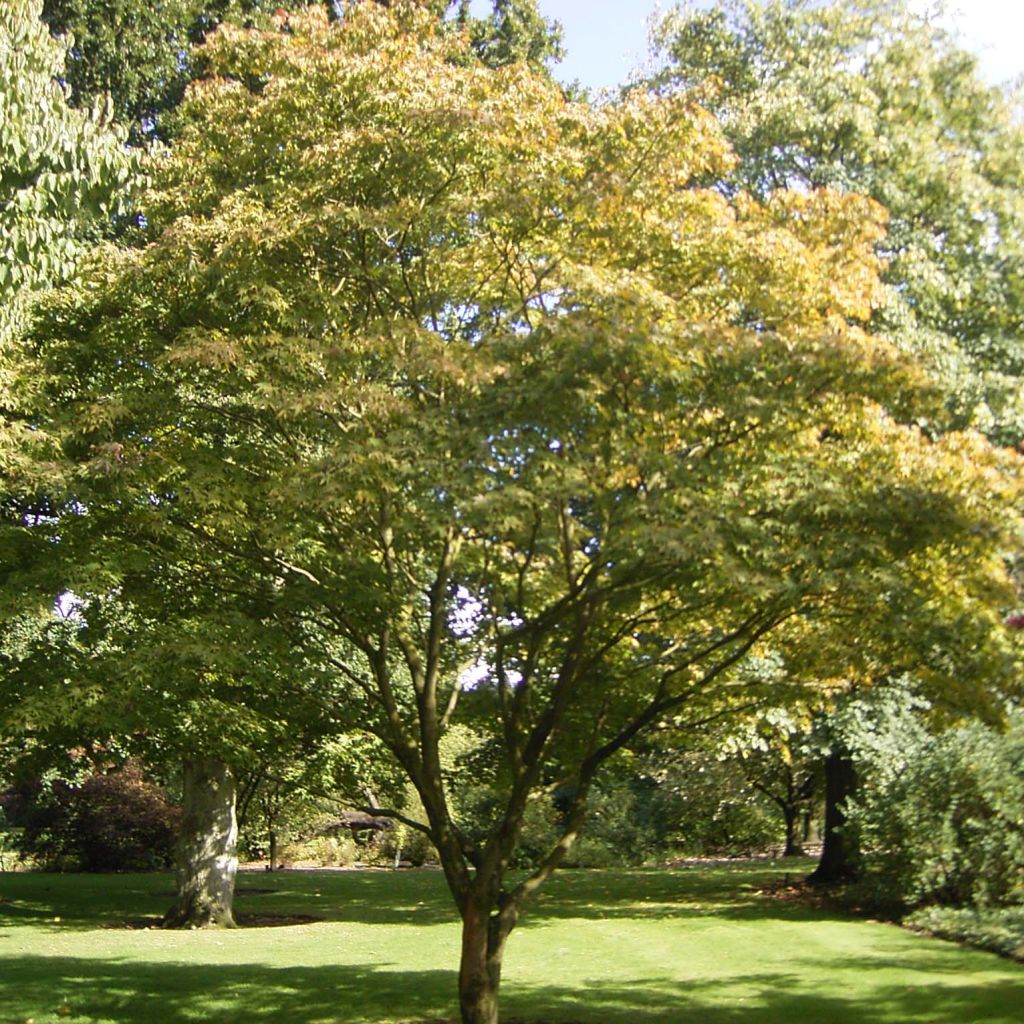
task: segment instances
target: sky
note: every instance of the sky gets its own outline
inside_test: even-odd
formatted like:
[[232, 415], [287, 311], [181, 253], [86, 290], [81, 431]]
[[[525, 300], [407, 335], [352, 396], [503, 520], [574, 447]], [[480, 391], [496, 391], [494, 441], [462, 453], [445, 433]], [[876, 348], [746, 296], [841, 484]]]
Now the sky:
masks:
[[[568, 57], [556, 70], [557, 77], [565, 81], [580, 80], [584, 85], [596, 88], [612, 87], [627, 80], [630, 71], [645, 60], [647, 52], [648, 19], [656, 9], [664, 11], [674, 5], [666, 0], [552, 0], [538, 0], [544, 15], [562, 22]], [[949, 0], [947, 6], [958, 13], [943, 22], [953, 24], [963, 33], [963, 43], [980, 57], [982, 74], [995, 85], [1024, 73], [1024, 0]], [[915, 0], [915, 6], [924, 11], [934, 6], [929, 0]]]

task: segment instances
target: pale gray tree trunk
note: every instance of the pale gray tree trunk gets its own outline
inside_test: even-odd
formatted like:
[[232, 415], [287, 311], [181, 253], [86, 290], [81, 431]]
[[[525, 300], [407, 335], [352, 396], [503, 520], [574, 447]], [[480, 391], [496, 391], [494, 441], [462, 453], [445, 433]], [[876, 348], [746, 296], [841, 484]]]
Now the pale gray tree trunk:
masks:
[[236, 851], [237, 829], [235, 812], [236, 792], [235, 780], [228, 766], [221, 760], [211, 757], [197, 757], [184, 761], [183, 816], [177, 854], [177, 902], [164, 917], [163, 926], [172, 928], [235, 927], [232, 909], [237, 860]]

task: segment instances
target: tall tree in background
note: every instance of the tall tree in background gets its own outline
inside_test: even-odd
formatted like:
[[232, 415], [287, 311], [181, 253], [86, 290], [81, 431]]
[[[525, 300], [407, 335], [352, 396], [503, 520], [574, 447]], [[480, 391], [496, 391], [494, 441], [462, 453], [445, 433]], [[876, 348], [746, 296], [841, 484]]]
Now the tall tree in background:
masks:
[[130, 176], [130, 162], [123, 152], [121, 136], [110, 125], [110, 112], [101, 105], [82, 111], [71, 110], [59, 82], [64, 75], [66, 51], [60, 43], [51, 39], [40, 20], [41, 4], [35, 0], [13, 0], [0, 10], [0, 251], [0, 330], [9, 331], [17, 308], [34, 289], [67, 275], [88, 232], [112, 213]]
[[[822, 4], [801, 0], [730, 0], [706, 11], [685, 3], [665, 20], [658, 35], [666, 66], [657, 81], [660, 87], [689, 89], [700, 82], [738, 157], [732, 172], [716, 184], [727, 191], [742, 189], [762, 197], [783, 188], [830, 189], [871, 196], [889, 211], [888, 230], [875, 249], [886, 262], [884, 299], [874, 311], [871, 327], [923, 361], [946, 394], [946, 412], [925, 425], [930, 432], [973, 426], [997, 443], [1014, 447], [1024, 442], [1024, 136], [1016, 94], [983, 83], [975, 60], [929, 17], [918, 15], [904, 2], [844, 0]], [[842, 804], [855, 786], [852, 761], [836, 728], [826, 757], [828, 826], [818, 880], [835, 882], [852, 873], [855, 863], [841, 836]], [[972, 714], [970, 703], [952, 701], [958, 713]], [[882, 665], [872, 685], [894, 674]], [[928, 695], [939, 706], [949, 706], [945, 695]]]
[[[8, 603], [17, 611], [27, 598], [18, 581], [19, 570], [31, 561], [22, 524], [29, 518], [52, 514], [54, 508], [43, 497], [45, 484], [37, 480], [29, 489], [17, 481], [20, 466], [31, 458], [44, 459], [45, 437], [37, 431], [30, 411], [39, 382], [27, 369], [22, 337], [33, 301], [42, 289], [70, 274], [84, 245], [95, 238], [119, 208], [135, 169], [124, 148], [122, 135], [110, 125], [110, 111], [98, 106], [85, 110], [72, 110], [59, 83], [65, 68], [65, 48], [50, 37], [40, 18], [41, 5], [37, 0], [13, 0], [0, 6], [0, 568], [0, 592], [5, 613]], [[52, 602], [57, 595], [42, 584], [43, 601]], [[30, 587], [39, 597], [38, 579]]]
[[763, 198], [779, 187], [827, 188], [870, 196], [889, 211], [888, 231], [876, 248], [885, 261], [886, 296], [872, 318], [872, 327], [926, 360], [946, 385], [950, 417], [935, 427], [974, 425], [998, 443], [1017, 446], [1024, 438], [1024, 133], [1015, 95], [982, 82], [976, 60], [930, 18], [914, 13], [904, 0], [839, 0], [823, 4], [806, 0], [728, 0], [707, 11], [685, 3], [665, 20], [658, 34], [666, 65], [658, 81], [663, 88], [708, 85], [706, 105], [717, 115], [739, 159], [723, 186], [746, 189]]

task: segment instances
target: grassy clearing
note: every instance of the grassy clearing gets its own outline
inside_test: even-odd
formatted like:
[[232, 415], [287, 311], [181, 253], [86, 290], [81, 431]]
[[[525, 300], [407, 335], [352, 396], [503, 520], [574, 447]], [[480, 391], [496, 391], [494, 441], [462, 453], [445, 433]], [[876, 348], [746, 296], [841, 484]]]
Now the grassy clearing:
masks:
[[[502, 994], [508, 1017], [589, 1024], [962, 1024], [1020, 1024], [1024, 1005], [1024, 968], [996, 957], [868, 921], [857, 920], [757, 897], [752, 890], [785, 869], [766, 864], [651, 872], [567, 872], [551, 882], [511, 940]], [[246, 1022], [381, 1024], [452, 1015], [458, 932], [440, 875], [434, 872], [290, 873], [242, 876], [237, 908], [243, 913], [322, 916], [318, 924], [187, 934], [117, 927], [126, 920], [159, 914], [168, 903], [166, 875], [107, 876], [0, 875], [0, 1021], [42, 1024], [68, 1020], [96, 1024], [242, 1024]], [[245, 890], [273, 886], [274, 893], [252, 894]]]

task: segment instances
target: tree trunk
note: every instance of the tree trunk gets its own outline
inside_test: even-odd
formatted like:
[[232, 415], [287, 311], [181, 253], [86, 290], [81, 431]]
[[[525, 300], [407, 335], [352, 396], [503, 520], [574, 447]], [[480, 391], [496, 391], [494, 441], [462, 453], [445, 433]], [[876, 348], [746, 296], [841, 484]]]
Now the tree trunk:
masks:
[[801, 856], [804, 852], [798, 838], [799, 810], [797, 806], [789, 804], [783, 807], [786, 835], [783, 857]]
[[215, 758], [197, 758], [184, 761], [184, 810], [177, 855], [177, 903], [164, 917], [163, 926], [171, 928], [235, 927], [232, 909], [237, 860], [236, 855], [235, 781], [227, 765]]
[[269, 860], [269, 868], [273, 873], [277, 868], [277, 838], [275, 829], [269, 829], [269, 850], [268, 854]]
[[459, 995], [461, 1024], [498, 1024], [498, 994], [504, 948], [510, 928], [503, 926], [498, 917], [491, 914], [488, 906], [469, 901], [463, 914], [462, 944], [459, 978]]
[[801, 843], [804, 847], [811, 842], [814, 833], [815, 821], [812, 808], [808, 807], [803, 811], [802, 820]]
[[816, 884], [832, 884], [848, 881], [856, 874], [855, 851], [851, 840], [844, 830], [846, 819], [845, 805], [848, 798], [853, 795], [856, 785], [856, 775], [853, 763], [843, 751], [833, 751], [825, 759], [825, 822], [821, 857], [817, 867], [808, 880]]

